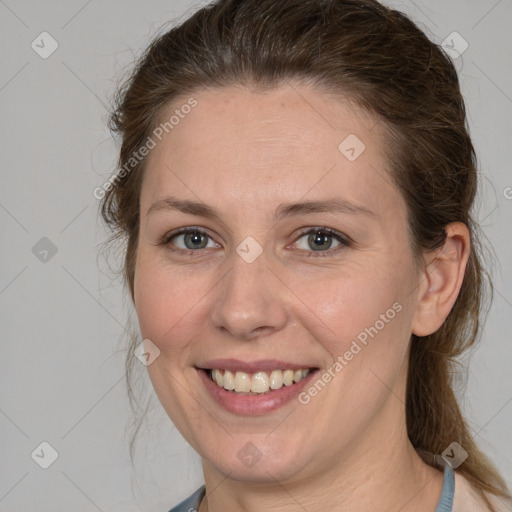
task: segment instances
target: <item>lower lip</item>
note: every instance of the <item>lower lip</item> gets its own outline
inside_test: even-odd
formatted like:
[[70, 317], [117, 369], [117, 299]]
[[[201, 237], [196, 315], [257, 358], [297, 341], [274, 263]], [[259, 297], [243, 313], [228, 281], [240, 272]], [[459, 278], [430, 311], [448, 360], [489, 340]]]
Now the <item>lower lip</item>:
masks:
[[235, 414], [251, 416], [261, 415], [275, 410], [289, 402], [298, 396], [302, 390], [317, 372], [317, 369], [313, 370], [304, 378], [300, 381], [289, 386], [283, 385], [279, 390], [274, 390], [267, 394], [243, 395], [230, 391], [225, 390], [212, 381], [208, 374], [208, 370], [197, 369], [199, 376], [212, 397], [218, 404], [228, 411]]

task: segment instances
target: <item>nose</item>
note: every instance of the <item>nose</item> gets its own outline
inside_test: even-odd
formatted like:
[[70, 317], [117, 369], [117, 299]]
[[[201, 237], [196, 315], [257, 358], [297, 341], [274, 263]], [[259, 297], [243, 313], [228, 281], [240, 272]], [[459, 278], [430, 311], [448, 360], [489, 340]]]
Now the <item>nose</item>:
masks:
[[233, 253], [230, 269], [219, 284], [218, 295], [212, 310], [211, 320], [216, 328], [229, 333], [234, 339], [250, 341], [264, 335], [269, 335], [280, 330], [286, 325], [288, 314], [286, 299], [286, 287], [269, 266], [263, 252], [255, 261], [249, 263], [236, 253]]

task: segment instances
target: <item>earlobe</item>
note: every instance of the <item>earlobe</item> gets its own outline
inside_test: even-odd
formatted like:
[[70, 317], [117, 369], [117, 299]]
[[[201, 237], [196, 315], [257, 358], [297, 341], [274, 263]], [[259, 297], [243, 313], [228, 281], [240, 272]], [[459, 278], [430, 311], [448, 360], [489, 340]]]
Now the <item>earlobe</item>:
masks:
[[433, 333], [439, 329], [451, 310], [459, 293], [463, 280], [470, 252], [470, 238], [469, 231], [466, 225], [460, 222], [454, 222], [446, 226], [446, 239], [442, 246], [426, 256], [426, 265], [420, 277], [421, 281], [419, 288], [418, 302], [412, 326], [412, 333], [418, 336], [426, 336]]

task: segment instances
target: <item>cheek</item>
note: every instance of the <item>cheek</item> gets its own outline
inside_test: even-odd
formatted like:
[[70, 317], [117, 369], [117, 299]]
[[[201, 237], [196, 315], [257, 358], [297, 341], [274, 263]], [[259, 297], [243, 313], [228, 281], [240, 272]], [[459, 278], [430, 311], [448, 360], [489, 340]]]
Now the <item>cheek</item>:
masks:
[[[325, 284], [311, 296], [311, 304], [316, 304], [308, 316], [302, 315], [303, 323], [312, 334], [316, 343], [320, 343], [329, 355], [326, 367], [318, 377], [325, 382], [326, 393], [323, 385], [313, 382], [302, 397], [303, 403], [310, 402], [315, 414], [323, 418], [327, 429], [337, 436], [342, 433], [349, 439], [357, 425], [366, 425], [382, 406], [394, 387], [406, 358], [412, 311], [405, 301], [398, 278], [390, 281], [382, 276], [378, 279], [369, 273], [365, 276], [323, 283]], [[351, 418], [351, 426], [346, 423], [347, 415]]]
[[402, 302], [403, 298], [402, 288], [406, 288], [404, 272], [400, 276], [396, 271], [392, 274], [387, 266], [379, 268], [374, 261], [373, 265], [353, 267], [346, 267], [341, 271], [326, 274], [316, 279], [307, 279], [290, 286], [298, 291], [297, 295], [304, 298], [305, 309], [309, 309], [314, 314], [312, 318], [320, 319], [326, 329], [338, 343], [351, 339], [366, 328], [373, 325], [390, 309], [389, 316], [394, 318], [396, 311], [391, 308], [395, 302]]
[[[413, 312], [409, 290], [414, 276], [411, 264], [404, 260], [397, 265], [386, 264], [365, 266], [364, 272], [353, 268], [335, 277], [318, 281], [318, 286], [302, 284], [302, 292], [306, 294], [308, 308], [302, 308], [302, 323], [312, 333], [316, 343], [321, 343], [329, 356], [328, 368], [334, 376], [325, 375], [336, 392], [323, 394], [321, 400], [334, 400], [325, 410], [359, 411], [358, 404], [362, 398], [368, 405], [368, 410], [377, 408], [388, 393], [385, 382], [392, 386], [400, 372], [406, 357]], [[317, 391], [311, 390], [313, 396]]]
[[[185, 326], [191, 322], [194, 315], [194, 309], [200, 296], [201, 283], [196, 280], [184, 279], [179, 269], [174, 269], [151, 258], [149, 254], [141, 249], [137, 262], [134, 284], [134, 301], [142, 338], [148, 338], [156, 344], [165, 356], [170, 352], [175, 352], [187, 344], [186, 336], [183, 331]], [[166, 344], [165, 340], [170, 338], [174, 339], [172, 344]]]

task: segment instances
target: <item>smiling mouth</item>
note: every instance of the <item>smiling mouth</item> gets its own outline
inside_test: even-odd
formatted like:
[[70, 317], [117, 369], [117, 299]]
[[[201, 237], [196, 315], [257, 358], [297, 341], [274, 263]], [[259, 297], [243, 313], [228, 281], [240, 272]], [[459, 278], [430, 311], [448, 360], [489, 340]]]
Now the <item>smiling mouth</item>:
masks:
[[226, 391], [230, 391], [235, 394], [246, 395], [257, 395], [268, 394], [278, 390], [285, 386], [291, 386], [305, 378], [308, 374], [317, 368], [305, 368], [294, 370], [289, 369], [283, 370], [261, 371], [250, 373], [240, 371], [232, 372], [228, 370], [220, 369], [205, 369], [208, 376], [215, 384]]

